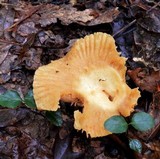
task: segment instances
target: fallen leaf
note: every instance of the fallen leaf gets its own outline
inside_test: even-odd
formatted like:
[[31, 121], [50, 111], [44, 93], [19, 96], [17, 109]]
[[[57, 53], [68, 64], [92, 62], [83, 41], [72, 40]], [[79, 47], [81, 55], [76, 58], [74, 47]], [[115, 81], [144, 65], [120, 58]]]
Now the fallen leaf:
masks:
[[104, 155], [104, 153], [102, 153], [98, 155], [93, 159], [114, 159], [110, 157]]
[[21, 35], [22, 36], [27, 36], [31, 34], [35, 34], [39, 31], [38, 30], [35, 26], [35, 23], [33, 22], [28, 22], [21, 24], [17, 29], [17, 33]]
[[8, 35], [8, 33], [4, 30], [8, 28], [13, 24], [14, 20], [15, 14], [14, 10], [10, 7], [2, 7], [0, 10], [0, 37], [5, 36], [3, 37], [7, 37]]
[[134, 70], [128, 70], [127, 74], [128, 72], [128, 74], [137, 86], [140, 87], [141, 90], [145, 90], [152, 93], [157, 91], [157, 85], [160, 81], [160, 71], [149, 70], [149, 68], [137, 68]]
[[160, 15], [159, 17], [160, 13], [160, 10], [155, 8], [156, 9], [153, 9], [148, 12], [142, 17], [137, 21], [140, 26], [149, 31], [157, 33], [160, 33]]
[[0, 66], [6, 58], [9, 52], [9, 49], [13, 46], [11, 45], [2, 44], [1, 46], [0, 44]]
[[155, 137], [160, 131], [160, 117], [159, 119], [160, 113], [160, 91], [158, 91], [154, 93], [153, 96], [153, 100], [149, 108], [149, 113], [153, 116], [155, 121], [155, 125], [153, 129], [152, 129], [150, 133], [147, 137], [147, 141], [149, 141]]
[[155, 139], [153, 141], [145, 144], [148, 148], [149, 149], [145, 151], [147, 152], [145, 152], [143, 157], [146, 157], [148, 159], [152, 159], [150, 158], [155, 159], [159, 159], [160, 157], [160, 150], [159, 141]]
[[28, 109], [20, 108], [18, 109], [6, 109], [0, 110], [0, 127], [3, 128], [3, 133], [1, 130], [0, 141], [1, 141], [0, 148], [0, 158], [19, 158], [19, 156], [25, 158], [32, 158], [49, 159], [53, 158], [52, 152], [52, 148], [54, 143], [54, 137], [52, 132], [52, 137], [50, 136], [49, 131], [49, 124], [42, 115], [34, 113]]
[[[68, 25], [72, 23], [76, 23], [82, 25], [86, 25], [91, 26], [106, 23], [112, 22], [119, 14], [120, 13], [117, 8], [109, 9], [107, 11], [101, 12], [91, 9], [86, 9], [82, 11], [78, 11], [76, 8], [72, 7], [69, 5], [64, 6], [60, 6], [48, 4], [49, 5], [46, 5], [39, 10], [36, 15], [32, 16], [32, 19], [36, 19], [34, 21], [44, 27], [51, 24], [56, 23], [57, 23], [58, 18], [62, 23], [64, 25]], [[95, 12], [97, 12], [95, 17], [94, 11]], [[39, 18], [38, 15], [41, 15]]]
[[2, 84], [6, 82], [10, 79], [11, 71], [11, 65], [15, 60], [17, 57], [17, 55], [10, 55], [10, 53], [8, 53], [8, 54], [3, 62], [1, 63], [0, 68], [0, 84]]
[[24, 56], [26, 56], [26, 53], [30, 48], [33, 44], [35, 40], [36, 34], [34, 33], [30, 34], [29, 34], [26, 40], [22, 46], [21, 50], [18, 52], [20, 52], [19, 55], [19, 60], [21, 61]]
[[80, 152], [72, 152], [71, 148], [71, 144], [72, 140], [71, 134], [69, 134], [66, 138], [62, 139], [61, 139], [58, 137], [56, 137], [55, 144], [53, 149], [54, 159], [78, 159], [82, 157], [84, 155]]
[[143, 63], [144, 65], [155, 69], [155, 70], [159, 70], [160, 68], [160, 58], [159, 54], [160, 48], [160, 44], [159, 40], [160, 38], [160, 34], [154, 34], [151, 32], [149, 32], [142, 28], [138, 26], [135, 32], [134, 31], [134, 35], [135, 45], [133, 51], [133, 60], [135, 61], [139, 61]]
[[27, 112], [26, 111], [25, 109], [21, 110], [23, 109], [14, 110], [16, 109], [0, 109], [0, 126], [1, 128], [5, 127], [9, 125], [13, 125], [19, 121], [25, 118], [25, 115], [23, 115]]
[[[77, 9], [70, 6], [71, 5], [59, 6], [51, 4], [47, 4], [49, 5], [44, 5], [44, 7], [43, 7], [38, 11], [36, 15], [32, 16], [33, 21], [37, 22], [35, 23], [41, 25], [41, 27], [46, 27], [48, 25], [52, 24], [57, 23], [58, 18], [64, 25], [68, 25], [72, 23], [85, 24], [95, 18], [90, 14], [92, 13], [92, 9], [87, 9], [83, 11], [77, 11]], [[39, 15], [41, 16], [38, 16]]]
[[41, 59], [42, 49], [40, 48], [34, 49], [36, 48], [31, 47], [33, 48], [31, 48], [25, 53], [26, 57], [23, 58], [23, 60], [25, 63], [25, 67], [30, 70], [36, 70], [41, 64]]
[[120, 13], [118, 9], [116, 8], [112, 8], [114, 9], [109, 9], [102, 13], [100, 12], [98, 12], [98, 16], [90, 21], [90, 22], [87, 23], [88, 26], [91, 26], [101, 24], [108, 23], [112, 22], [116, 17], [117, 19], [117, 17], [119, 14]]
[[36, 13], [41, 7], [43, 5], [34, 6], [30, 4], [26, 3], [22, 3], [24, 2], [20, 3], [19, 2], [16, 6], [15, 4], [14, 10], [18, 12], [19, 14], [18, 18], [17, 16], [16, 18], [17, 18], [15, 23], [8, 28], [6, 29], [9, 31], [15, 30], [16, 27], [21, 24], [26, 20]]
[[[46, 31], [42, 34], [44, 34], [42, 41], [41, 39], [42, 43], [44, 43], [45, 46], [48, 47], [56, 49], [63, 48], [66, 46], [64, 38], [60, 35], [59, 34], [55, 34], [50, 30], [48, 31]], [[42, 38], [41, 36], [40, 38]]]

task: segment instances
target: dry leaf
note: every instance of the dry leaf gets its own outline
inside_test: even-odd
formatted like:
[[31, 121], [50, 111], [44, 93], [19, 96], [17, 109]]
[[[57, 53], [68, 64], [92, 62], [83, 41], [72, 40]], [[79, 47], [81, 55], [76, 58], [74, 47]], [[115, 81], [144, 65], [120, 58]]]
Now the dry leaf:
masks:
[[99, 12], [99, 13], [98, 17], [97, 17], [86, 24], [89, 26], [101, 24], [108, 23], [112, 22], [119, 14], [120, 13], [117, 8], [112, 8], [114, 9], [109, 9], [103, 13]]
[[[84, 24], [95, 18], [91, 15], [92, 9], [87, 9], [83, 11], [77, 11], [77, 9], [70, 6], [60, 6], [48, 4], [49, 5], [44, 5], [37, 13], [37, 15], [33, 16], [32, 17], [33, 21], [34, 21], [39, 24], [43, 27], [44, 27], [51, 24], [56, 23], [57, 23], [58, 18], [62, 23], [66, 25], [73, 23]], [[39, 15], [41, 16], [38, 16]]]
[[3, 36], [9, 39], [10, 41], [10, 35], [9, 37], [8, 32], [7, 32], [4, 30], [8, 28], [13, 24], [14, 20], [15, 14], [14, 10], [10, 7], [6, 8], [8, 7], [2, 7], [0, 10], [0, 37], [4, 37]]
[[160, 33], [160, 15], [159, 17], [160, 13], [160, 9], [155, 9], [157, 8], [153, 9], [150, 11], [145, 14], [147, 15], [145, 15], [137, 21], [139, 25], [146, 29], [146, 30], [157, 33]]
[[149, 32], [144, 29], [140, 27], [137, 27], [136, 31], [134, 33], [134, 37], [135, 43], [133, 57], [134, 57], [133, 60], [135, 61], [139, 61], [143, 63], [144, 63], [145, 66], [148, 66], [155, 69], [155, 70], [159, 70], [160, 68], [160, 58], [159, 54], [160, 48], [160, 44], [159, 40], [160, 38], [160, 34], [154, 34], [151, 32]]
[[128, 72], [128, 74], [137, 86], [140, 87], [141, 90], [145, 90], [149, 92], [153, 92], [152, 93], [157, 91], [157, 85], [160, 81], [160, 71], [149, 70], [148, 68], [137, 68], [134, 70], [128, 70], [127, 74]]

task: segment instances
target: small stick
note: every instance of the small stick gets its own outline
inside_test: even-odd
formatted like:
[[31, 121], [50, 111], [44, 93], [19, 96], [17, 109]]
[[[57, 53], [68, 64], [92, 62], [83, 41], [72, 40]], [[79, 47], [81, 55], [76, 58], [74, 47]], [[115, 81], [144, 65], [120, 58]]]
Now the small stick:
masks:
[[157, 3], [146, 12], [147, 14], [149, 12], [153, 9], [160, 5], [160, 2]]
[[21, 44], [11, 41], [3, 40], [5, 39], [0, 39], [0, 42], [3, 43], [12, 44], [21, 46]]
[[122, 28], [114, 34], [113, 33], [113, 37], [114, 37], [123, 32], [128, 28], [133, 25], [136, 21], [136, 19], [134, 20], [124, 27]]
[[160, 123], [158, 123], [154, 129], [147, 138], [146, 142], [147, 142], [152, 139], [157, 135], [160, 130]]
[[39, 10], [42, 6], [41, 5], [35, 8], [27, 15], [23, 18], [12, 25], [8, 28], [4, 30], [10, 31], [10, 30], [24, 21], [29, 18]]

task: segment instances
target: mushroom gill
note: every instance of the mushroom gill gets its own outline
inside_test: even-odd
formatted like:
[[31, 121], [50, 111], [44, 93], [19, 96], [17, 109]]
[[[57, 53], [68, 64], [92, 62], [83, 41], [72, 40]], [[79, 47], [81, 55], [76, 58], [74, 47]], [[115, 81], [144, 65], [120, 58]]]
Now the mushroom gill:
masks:
[[115, 42], [112, 36], [105, 33], [98, 32], [87, 36], [82, 39], [78, 39], [66, 56], [58, 60], [53, 61], [49, 64], [45, 66], [40, 67], [36, 72], [34, 77], [33, 88], [34, 96], [37, 106], [38, 110], [47, 110], [56, 111], [59, 106], [59, 101], [60, 99], [66, 102], [76, 103], [79, 100], [83, 106], [83, 112], [75, 111], [74, 114], [75, 121], [74, 126], [76, 129], [86, 131], [91, 137], [95, 137], [104, 136], [112, 133], [104, 129], [104, 121], [114, 115], [118, 115], [129, 116], [137, 102], [137, 99], [141, 96], [137, 88], [131, 89], [126, 83], [125, 78], [126, 68], [125, 63], [126, 59], [120, 56], [116, 49]]

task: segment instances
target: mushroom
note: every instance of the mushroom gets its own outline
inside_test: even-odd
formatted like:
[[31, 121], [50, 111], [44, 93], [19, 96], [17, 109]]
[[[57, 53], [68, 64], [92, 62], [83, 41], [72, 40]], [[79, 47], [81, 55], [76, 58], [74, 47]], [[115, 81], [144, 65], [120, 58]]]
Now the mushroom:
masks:
[[35, 74], [34, 78], [33, 87], [34, 96], [38, 110], [43, 110], [56, 111], [59, 107], [59, 100], [66, 102], [77, 103], [79, 100], [83, 107], [83, 112], [78, 111], [78, 110], [74, 112], [74, 119], [75, 117], [74, 127], [79, 130], [85, 131], [87, 135], [89, 135], [92, 137], [98, 137], [107, 135], [112, 133], [104, 128], [104, 121], [114, 115], [118, 115], [129, 116], [134, 109], [134, 107], [137, 103], [138, 98], [140, 97], [140, 93], [137, 88], [131, 89], [126, 83], [125, 78], [126, 68], [125, 64], [126, 60], [125, 58], [120, 56], [116, 49], [115, 42], [112, 36], [105, 33], [98, 32], [87, 36], [82, 39], [78, 39], [66, 56], [58, 60], [53, 61], [48, 65], [39, 67]]

